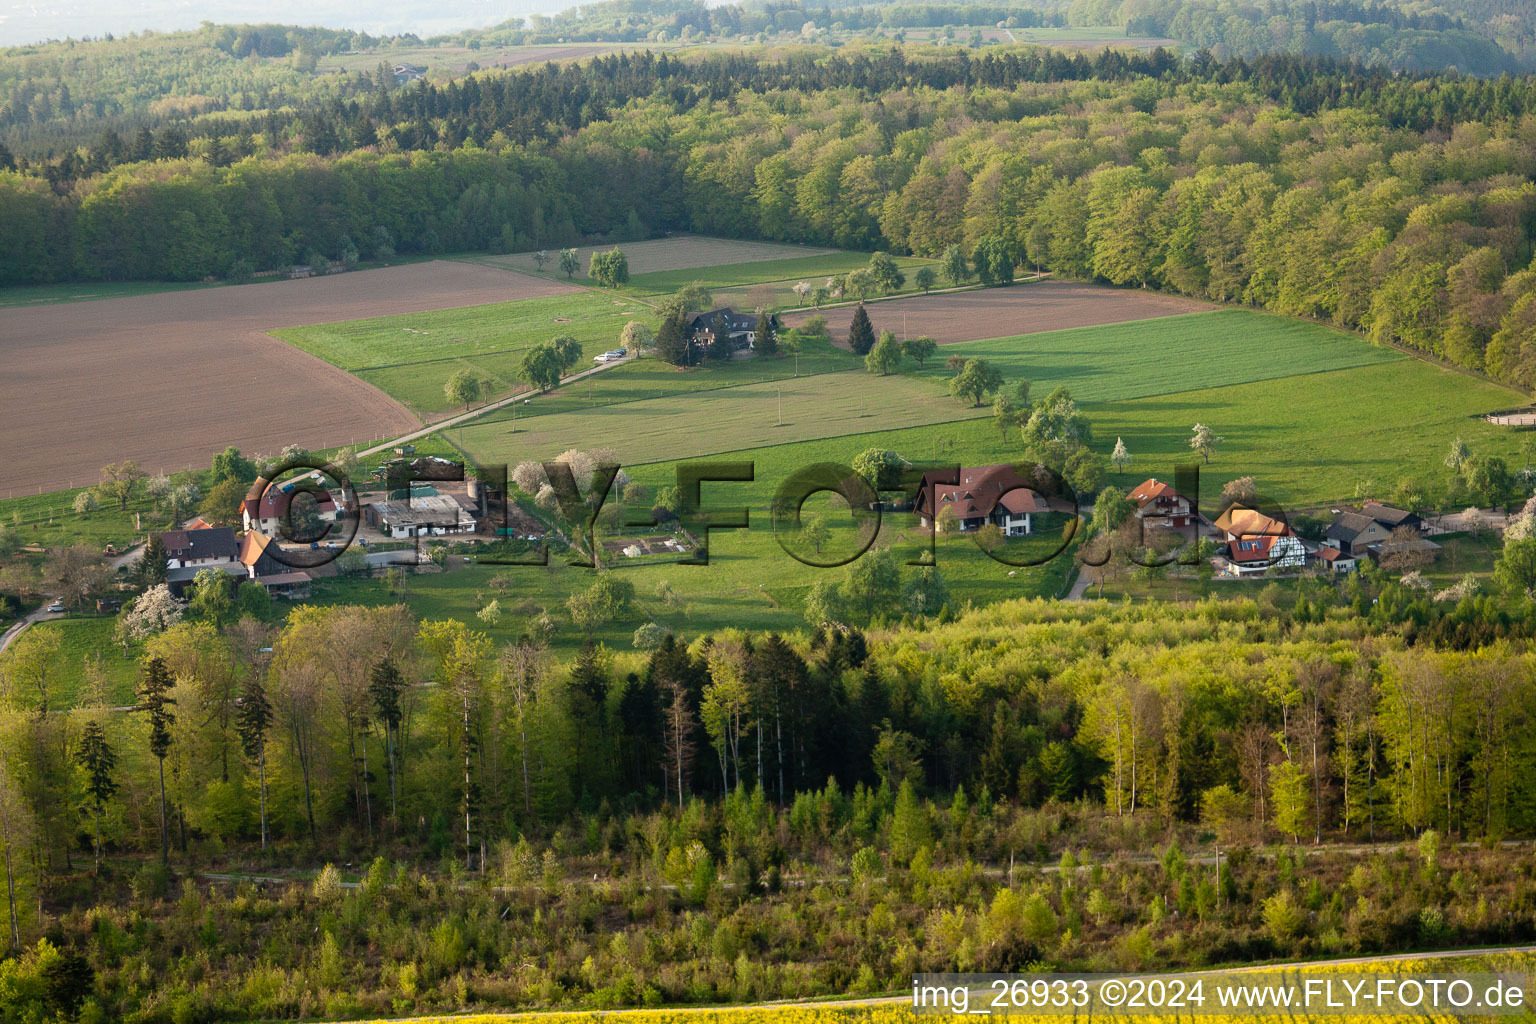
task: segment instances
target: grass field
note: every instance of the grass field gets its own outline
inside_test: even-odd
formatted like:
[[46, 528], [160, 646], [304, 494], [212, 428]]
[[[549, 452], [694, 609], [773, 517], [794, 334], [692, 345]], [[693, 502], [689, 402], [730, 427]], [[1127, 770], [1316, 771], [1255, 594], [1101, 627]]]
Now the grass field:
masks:
[[82, 703], [91, 687], [98, 683], [107, 706], [122, 706], [133, 702], [137, 675], [137, 662], [122, 656], [122, 648], [112, 642], [116, 620], [114, 616], [90, 616], [55, 620], [34, 624], [28, 628], [41, 634], [54, 633], [59, 637], [60, 647], [53, 660], [50, 676], [53, 691], [49, 700], [56, 707], [72, 707]]
[[[681, 370], [651, 357], [625, 362], [536, 398], [515, 410], [517, 423], [543, 416], [585, 411], [619, 403], [643, 401], [767, 381], [781, 380], [858, 368], [862, 361], [845, 351], [820, 340], [808, 341], [797, 359], [788, 356], [774, 359], [739, 359]], [[509, 430], [513, 410], [501, 408], [473, 421], [475, 426], [503, 425]]]
[[[740, 360], [681, 373], [646, 360], [594, 377], [520, 408], [518, 432], [512, 434], [505, 410], [454, 433], [469, 454], [489, 463], [548, 457], [569, 448], [610, 447], [626, 465], [701, 456], [842, 435], [983, 417], [987, 408], [968, 408], [947, 395], [944, 383], [950, 372], [936, 356], [923, 371], [882, 377], [857, 371], [775, 384], [770, 377], [787, 375], [789, 360]], [[981, 356], [997, 366], [1009, 382], [1028, 378], [1037, 397], [1062, 384], [1083, 404], [1131, 399], [1231, 383], [1406, 361], [1402, 355], [1313, 324], [1245, 311], [1221, 311], [945, 346], [939, 355]], [[859, 358], [822, 344], [801, 360], [804, 373], [859, 364]], [[1478, 382], [1458, 377], [1475, 390]]]
[[493, 397], [517, 388], [516, 369], [524, 350], [562, 335], [571, 335], [584, 345], [583, 368], [591, 365], [590, 356], [618, 345], [620, 333], [628, 320], [654, 321], [649, 307], [622, 296], [584, 291], [569, 294], [405, 315], [283, 329], [273, 332], [276, 336], [367, 381], [424, 416], [453, 412], [443, 393], [444, 383], [460, 368], [468, 367], [494, 382]]
[[[760, 307], [783, 308], [801, 306], [803, 302], [792, 289], [801, 280], [814, 287], [823, 285], [828, 276], [844, 274], [869, 265], [869, 253], [837, 252], [823, 250], [814, 255], [686, 270], [671, 270], [632, 276], [626, 290], [651, 298], [666, 296], [696, 281], [711, 289], [716, 304], [754, 308]], [[917, 291], [912, 279], [916, 267], [935, 265], [935, 261], [912, 257], [897, 257], [896, 262], [908, 278], [902, 291]]]
[[[1283, 974], [1299, 998], [1301, 984], [1340, 975], [1376, 975], [1404, 977], [1419, 975], [1467, 977], [1480, 973], [1496, 973], [1528, 978], [1536, 962], [1531, 954], [1517, 949], [1433, 954], [1391, 954], [1378, 957], [1267, 968], [1263, 963], [1243, 962], [1225, 970], [1218, 965], [1195, 972], [1165, 972], [1159, 977], [1202, 976], [1206, 984], [1199, 989], [1201, 1011], [1183, 1014], [1186, 1018], [1224, 1024], [1322, 1019], [1344, 1024], [1384, 1024], [1412, 1020], [1449, 1024], [1456, 1021], [1507, 1019], [1496, 1015], [1461, 1016], [1424, 1009], [1411, 1015], [1396, 1013], [1294, 1013], [1272, 1014], [1216, 1012], [1215, 971], [1239, 979], [1244, 971]], [[711, 1024], [909, 1024], [917, 1020], [955, 1018], [960, 1011], [935, 1008], [921, 1015], [913, 1010], [911, 989], [899, 988], [896, 995], [883, 998], [868, 993], [843, 1003], [827, 999], [798, 1005], [788, 1003], [636, 1009], [601, 1012], [490, 1013], [417, 1018], [419, 1024], [590, 1024], [599, 1018], [623, 1024], [684, 1024], [691, 1021], [707, 1021]], [[1021, 1009], [996, 1011], [1019, 1023], [1064, 1020], [1100, 1021], [1104, 1024], [1145, 1024], [1173, 1019], [1171, 1014], [1125, 1012], [1098, 1004], [1077, 1012], [1028, 1013]], [[970, 1014], [977, 1014], [979, 1005], [989, 1005], [998, 990], [977, 984], [971, 987]], [[1315, 992], [1308, 997], [1314, 1007], [1323, 1001]], [[1047, 963], [1039, 968], [1045, 977], [1052, 968]], [[1342, 984], [1330, 991], [1343, 992]]]
[[1121, 400], [1404, 360], [1406, 356], [1319, 325], [1266, 314], [1239, 310], [1223, 310], [944, 346], [922, 371], [925, 375], [949, 377], [943, 361], [952, 355], [986, 358], [1010, 380], [1024, 378], [1032, 381], [1032, 395], [1039, 398], [1058, 385], [1066, 386], [1080, 403]]
[[685, 458], [864, 431], [875, 425], [898, 427], [987, 415], [988, 408], [967, 408], [930, 380], [896, 375], [880, 378], [854, 370], [672, 395], [666, 397], [587, 407], [530, 419], [513, 435], [504, 422], [474, 423], [463, 428], [461, 442], [469, 453], [489, 463], [551, 457], [568, 448], [611, 447], [624, 465]]
[[[804, 257], [818, 257], [837, 254], [836, 250], [812, 248], [807, 246], [687, 235], [674, 236], [615, 244], [625, 253], [632, 281], [635, 277], [677, 271], [690, 271], [695, 275], [726, 272], [741, 264], [791, 260]], [[564, 281], [568, 279], [558, 266], [559, 249], [547, 251], [552, 258], [540, 269], [533, 252], [499, 255], [465, 257], [466, 260], [547, 279]], [[584, 281], [592, 253], [612, 249], [614, 244], [577, 248], [580, 268], [574, 280]], [[684, 283], [695, 278], [685, 276]]]
[[1455, 437], [1463, 437], [1474, 454], [1497, 454], [1519, 467], [1524, 434], [1484, 422], [1478, 414], [1518, 404], [1521, 396], [1506, 388], [1406, 357], [1386, 364], [1090, 406], [1088, 411], [1100, 448], [1107, 450], [1121, 436], [1136, 462], [1113, 480], [1131, 487], [1146, 476], [1169, 473], [1174, 462], [1195, 459], [1187, 444], [1194, 422], [1206, 423], [1225, 439], [1212, 463], [1202, 469], [1202, 491], [1213, 500], [1226, 480], [1252, 474], [1269, 497], [1301, 507], [1352, 497], [1361, 483], [1371, 494], [1384, 495], [1404, 476], [1431, 488], [1447, 479], [1443, 458]]

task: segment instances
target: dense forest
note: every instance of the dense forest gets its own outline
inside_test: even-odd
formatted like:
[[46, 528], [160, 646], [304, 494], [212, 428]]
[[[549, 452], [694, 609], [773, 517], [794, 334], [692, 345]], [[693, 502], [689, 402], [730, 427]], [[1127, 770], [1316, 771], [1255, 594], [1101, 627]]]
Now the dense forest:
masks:
[[1536, 67], [1536, 11], [1518, 0], [1465, 0], [1441, 6], [1417, 2], [1376, 3], [1357, 0], [1271, 0], [1238, 4], [1220, 0], [1049, 0], [841, 5], [805, 1], [707, 5], [698, 0], [606, 0], [547, 17], [515, 18], [493, 27], [422, 40], [412, 34], [379, 39], [360, 32], [276, 25], [206, 25], [197, 31], [66, 41], [0, 50], [0, 145], [26, 158], [52, 158], [88, 145], [107, 128], [128, 139], [145, 127], [182, 126], [204, 114], [294, 109], [395, 85], [377, 72], [317, 73], [320, 58], [339, 53], [375, 52], [386, 67], [404, 54], [440, 47], [491, 48], [590, 41], [679, 45], [714, 40], [782, 45], [793, 43], [841, 45], [851, 40], [884, 37], [901, 41], [911, 29], [933, 42], [981, 47], [1009, 41], [994, 28], [1115, 29], [1131, 37], [1167, 37], [1188, 51], [1207, 50], [1219, 60], [1272, 54], [1318, 56], [1418, 72], [1452, 69], [1483, 76]]
[[[1436, 944], [1529, 940], [1535, 863], [1526, 851], [1459, 851], [1452, 840], [1528, 836], [1536, 824], [1531, 654], [1497, 636], [1525, 631], [1494, 598], [1470, 598], [1431, 617], [1471, 628], [1458, 646], [1433, 644], [1408, 589], [1367, 578], [1349, 608], [1319, 592], [1288, 614], [1251, 600], [1125, 607], [1018, 602], [871, 631], [830, 624], [805, 637], [726, 632], [628, 653], [589, 646], [565, 664], [550, 658], [536, 630], [500, 650], [460, 621], [415, 621], [403, 606], [296, 608], [279, 628], [218, 594], [199, 592], [122, 653], [140, 662], [140, 701], [132, 711], [104, 707], [86, 680], [83, 710], [61, 715], [44, 634], [32, 630], [0, 662], [5, 704], [0, 826], [14, 939], [50, 944], [5, 965], [0, 998], [90, 1002], [109, 1019], [200, 1019], [419, 1011], [424, 1005], [620, 1005], [885, 990], [916, 969], [1015, 969], [1033, 961], [1123, 969]], [[309, 886], [266, 892], [217, 880], [170, 888], [172, 870], [222, 870], [232, 854], [266, 873], [324, 862], [373, 865], [351, 893], [329, 867]], [[1369, 859], [1292, 856], [1264, 844], [1404, 841]], [[1221, 875], [1186, 862], [1178, 844], [1217, 839], [1229, 853]]]
[[[1188, 48], [1208, 48], [1219, 58], [1281, 54], [1326, 56], [1407, 70], [1456, 69], [1486, 75], [1532, 67], [1536, 19], [1529, 7], [1510, 0], [1465, 3], [1384, 3], [1355, 0], [1263, 0], [1257, 3], [1234, 3], [1229, 0], [1033, 0], [974, 2], [817, 3], [813, 0], [711, 5], [691, 0], [662, 3], [609, 2], [575, 7], [553, 18], [515, 19], [489, 29], [467, 31], [442, 38], [458, 45], [500, 45], [567, 40], [658, 41], [721, 38], [767, 42], [792, 34], [815, 41], [829, 32], [834, 39], [877, 33], [901, 39], [907, 29], [1054, 28], [1115, 28], [1132, 37], [1170, 38]], [[982, 37], [966, 32], [950, 32], [951, 39], [982, 45]]]
[[926, 56], [870, 50], [784, 57], [627, 55], [400, 91], [378, 88], [354, 98], [243, 119], [203, 117], [189, 137], [177, 125], [127, 141], [110, 133], [87, 152], [0, 173], [0, 224], [13, 244], [0, 254], [0, 282], [229, 276], [292, 262], [307, 253], [524, 249], [633, 231], [681, 230], [933, 255], [993, 234], [1006, 240], [1015, 260], [1066, 275], [1162, 289], [1328, 320], [1527, 388], [1536, 382], [1536, 276], [1528, 268], [1536, 225], [1536, 80], [1388, 75], [1306, 58], [1178, 61], [1171, 53], [1073, 55], [1040, 50]]

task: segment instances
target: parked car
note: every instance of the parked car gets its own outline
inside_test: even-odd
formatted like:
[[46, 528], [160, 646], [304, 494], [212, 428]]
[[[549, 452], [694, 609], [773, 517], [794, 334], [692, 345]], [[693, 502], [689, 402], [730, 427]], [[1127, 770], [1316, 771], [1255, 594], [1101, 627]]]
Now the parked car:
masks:
[[627, 354], [626, 349], [620, 349], [608, 351], [594, 357], [594, 362], [599, 363], [605, 363], [620, 360]]
[[55, 600], [45, 609], [50, 613], [61, 613], [65, 611], [65, 606], [59, 601]]

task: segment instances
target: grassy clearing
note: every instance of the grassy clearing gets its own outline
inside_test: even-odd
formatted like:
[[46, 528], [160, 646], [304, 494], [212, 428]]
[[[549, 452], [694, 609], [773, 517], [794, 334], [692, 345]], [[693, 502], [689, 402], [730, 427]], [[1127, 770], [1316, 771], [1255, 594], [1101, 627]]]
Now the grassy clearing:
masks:
[[53, 689], [49, 702], [57, 707], [76, 707], [89, 696], [92, 688], [99, 686], [101, 696], [109, 707], [133, 703], [137, 674], [137, 662], [131, 657], [124, 657], [120, 646], [113, 642], [116, 617], [90, 615], [37, 623], [28, 628], [43, 634], [52, 633], [58, 636], [61, 645], [53, 660], [49, 676]]
[[1405, 476], [1431, 488], [1447, 480], [1442, 459], [1456, 436], [1464, 438], [1474, 454], [1497, 454], [1518, 466], [1524, 435], [1481, 421], [1479, 414], [1517, 404], [1521, 397], [1510, 389], [1409, 358], [1379, 365], [1138, 399], [1094, 404], [1088, 411], [1100, 448], [1107, 451], [1120, 436], [1135, 460], [1126, 473], [1111, 476], [1114, 483], [1131, 486], [1148, 476], [1170, 473], [1174, 464], [1196, 458], [1187, 445], [1193, 423], [1203, 422], [1225, 438], [1212, 463], [1202, 469], [1202, 491], [1210, 503], [1228, 479], [1254, 475], [1265, 494], [1299, 508], [1353, 498], [1358, 484], [1373, 494], [1385, 494]]
[[989, 414], [987, 408], [967, 408], [929, 380], [895, 375], [881, 378], [856, 370], [670, 395], [659, 398], [582, 408], [531, 419], [513, 435], [505, 422], [475, 423], [464, 428], [462, 441], [467, 451], [487, 462], [511, 462], [552, 456], [570, 448], [611, 447], [625, 465], [693, 457], [783, 443], [862, 432], [876, 425], [899, 427]]
[[1080, 403], [1121, 400], [1403, 360], [1402, 354], [1316, 324], [1241, 309], [1198, 313], [943, 346], [921, 373], [928, 376], [950, 376], [944, 364], [949, 356], [981, 357], [992, 363], [1011, 381], [1022, 377], [1032, 382], [1032, 395], [1041, 396], [1057, 385], [1066, 386]]
[[[826, 278], [868, 266], [870, 254], [853, 252], [824, 252], [804, 257], [633, 275], [626, 290], [652, 298], [670, 294], [696, 281], [710, 288], [717, 304], [750, 307], [794, 307], [804, 304], [792, 290], [797, 282], [804, 281], [814, 287], [824, 284]], [[937, 266], [935, 261], [911, 257], [897, 257], [896, 262], [908, 278], [903, 291], [916, 291], [912, 278], [916, 268], [925, 265]]]
[[[863, 364], [856, 356], [823, 340], [808, 341], [798, 357], [739, 359], [681, 370], [651, 358], [630, 361], [570, 384], [518, 406], [515, 419], [520, 423], [529, 418], [584, 411], [619, 403], [636, 402], [766, 381], [783, 380], [857, 368]], [[507, 430], [513, 417], [512, 409], [501, 409], [475, 421], [476, 426], [500, 424]]]
[[632, 319], [653, 323], [649, 308], [623, 296], [585, 292], [446, 310], [278, 330], [273, 335], [368, 381], [422, 415], [452, 412], [442, 388], [455, 371], [467, 366], [493, 382], [493, 398], [517, 388], [516, 369], [525, 349], [568, 333], [584, 344], [584, 367], [592, 355], [615, 346], [625, 323]]

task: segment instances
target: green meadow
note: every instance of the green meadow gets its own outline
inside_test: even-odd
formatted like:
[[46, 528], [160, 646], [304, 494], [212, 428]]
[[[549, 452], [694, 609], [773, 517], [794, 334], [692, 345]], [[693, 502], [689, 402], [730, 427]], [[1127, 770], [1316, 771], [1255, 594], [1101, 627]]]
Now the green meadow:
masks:
[[454, 435], [471, 455], [487, 463], [552, 457], [567, 449], [611, 448], [624, 463], [634, 464], [691, 457], [866, 431], [874, 426], [901, 427], [990, 414], [986, 407], [969, 408], [929, 380], [906, 376], [872, 377], [860, 369], [705, 390], [688, 391], [664, 397], [599, 405], [521, 420], [515, 434], [504, 420], [470, 423]]
[[455, 411], [444, 396], [444, 384], [460, 368], [470, 368], [493, 383], [492, 398], [517, 389], [516, 369], [525, 350], [565, 334], [583, 343], [583, 368], [591, 365], [590, 357], [618, 345], [623, 326], [630, 320], [655, 323], [650, 307], [622, 295], [586, 291], [563, 295], [453, 309], [283, 329], [272, 332], [277, 337], [362, 378], [426, 417]]
[[[804, 304], [792, 288], [801, 280], [814, 287], [823, 285], [828, 277], [869, 266], [869, 253], [836, 252], [814, 256], [742, 263], [712, 267], [661, 271], [633, 276], [625, 290], [652, 299], [669, 295], [692, 283], [699, 283], [710, 289], [716, 304], [754, 308], [765, 305], [772, 308], [791, 308]], [[913, 277], [916, 269], [924, 265], [937, 267], [936, 261], [915, 257], [896, 257], [895, 261], [907, 279], [902, 291], [916, 291]]]
[[[519, 424], [534, 418], [589, 411], [604, 406], [666, 398], [769, 381], [778, 381], [863, 367], [861, 358], [822, 339], [809, 339], [798, 357], [736, 359], [699, 367], [677, 368], [651, 357], [627, 361], [518, 405], [515, 417]], [[476, 426], [499, 424], [509, 427], [514, 412], [508, 407], [487, 413], [474, 421]]]
[[1040, 397], [1057, 385], [1066, 386], [1079, 402], [1122, 400], [1408, 359], [1395, 350], [1374, 346], [1354, 336], [1313, 323], [1245, 310], [1222, 310], [942, 346], [922, 371], [923, 375], [949, 377], [944, 360], [953, 355], [985, 358], [1011, 380], [1022, 377], [1032, 381], [1032, 395]]

